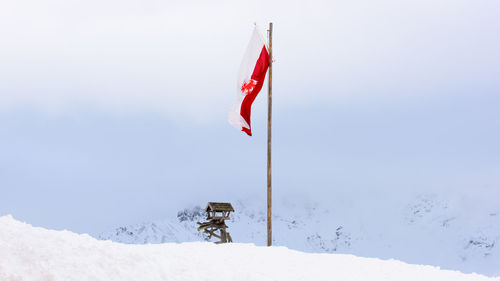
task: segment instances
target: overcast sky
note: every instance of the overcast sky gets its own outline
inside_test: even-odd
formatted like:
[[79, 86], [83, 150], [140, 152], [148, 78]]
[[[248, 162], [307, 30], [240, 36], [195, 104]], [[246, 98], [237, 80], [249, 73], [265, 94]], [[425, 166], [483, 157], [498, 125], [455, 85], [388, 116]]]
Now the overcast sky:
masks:
[[458, 1], [445, 0], [397, 1], [153, 1], [46, 1], [2, 0], [0, 7], [0, 215], [8, 214], [36, 225], [91, 233], [122, 224], [163, 217], [186, 205], [266, 195], [266, 90], [262, 91], [254, 104], [252, 117], [253, 137], [249, 137], [227, 124], [227, 113], [235, 98], [237, 70], [255, 21], [265, 33], [269, 21], [274, 21], [273, 110], [273, 180], [275, 198], [322, 201], [343, 192], [364, 194], [376, 192], [390, 196], [396, 192], [483, 192], [500, 189], [500, 54], [500, 2], [492, 0]]

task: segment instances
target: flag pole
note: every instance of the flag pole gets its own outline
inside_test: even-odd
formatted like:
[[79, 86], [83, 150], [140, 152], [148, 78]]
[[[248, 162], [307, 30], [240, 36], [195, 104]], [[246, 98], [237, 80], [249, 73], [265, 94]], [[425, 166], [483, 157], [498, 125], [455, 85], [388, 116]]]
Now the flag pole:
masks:
[[267, 246], [272, 246], [272, 199], [271, 164], [271, 139], [272, 103], [272, 56], [272, 36], [273, 24], [274, 23], [270, 22], [268, 31], [269, 39], [268, 50], [269, 48], [269, 65], [268, 88], [268, 128], [267, 151]]

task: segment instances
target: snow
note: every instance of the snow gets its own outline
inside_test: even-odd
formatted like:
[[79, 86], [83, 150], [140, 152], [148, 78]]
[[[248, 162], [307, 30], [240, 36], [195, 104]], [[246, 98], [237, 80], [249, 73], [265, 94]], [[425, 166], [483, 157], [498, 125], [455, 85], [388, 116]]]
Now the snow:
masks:
[[383, 260], [372, 258], [364, 258], [343, 254], [316, 254], [299, 252], [282, 247], [260, 247], [250, 244], [234, 244], [216, 245], [208, 242], [172, 243], [136, 245], [97, 240], [85, 234], [77, 234], [67, 231], [48, 230], [17, 221], [10, 216], [2, 216], [0, 220], [0, 281], [27, 280], [31, 281], [44, 280], [50, 281], [65, 280], [146, 280], [150, 281], [159, 280], [185, 281], [190, 280], [242, 280], [251, 281], [282, 280], [293, 281], [297, 280], [390, 281], [458, 281], [474, 281], [500, 280], [500, 278], [487, 277], [477, 274], [465, 274], [457, 271], [443, 270], [433, 266], [413, 265], [394, 260]]

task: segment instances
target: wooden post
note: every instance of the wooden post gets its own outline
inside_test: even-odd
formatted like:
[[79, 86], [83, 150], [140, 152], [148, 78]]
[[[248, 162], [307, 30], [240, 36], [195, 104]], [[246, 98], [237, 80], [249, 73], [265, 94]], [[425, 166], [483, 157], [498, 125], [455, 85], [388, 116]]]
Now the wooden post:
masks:
[[269, 65], [268, 88], [268, 129], [267, 152], [267, 246], [272, 246], [272, 197], [271, 164], [271, 136], [272, 106], [272, 56], [272, 35], [273, 25], [272, 21], [269, 25], [269, 43], [268, 47], [269, 51]]

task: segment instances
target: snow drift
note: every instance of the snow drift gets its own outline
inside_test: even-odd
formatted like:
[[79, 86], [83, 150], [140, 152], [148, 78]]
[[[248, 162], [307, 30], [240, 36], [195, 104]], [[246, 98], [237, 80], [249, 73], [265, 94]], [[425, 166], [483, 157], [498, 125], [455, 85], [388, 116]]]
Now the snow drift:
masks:
[[130, 245], [107, 241], [99, 241], [87, 235], [80, 235], [67, 231], [55, 231], [36, 227], [17, 221], [10, 216], [2, 216], [0, 220], [0, 281], [23, 280], [142, 280], [257, 280], [261, 281], [270, 280], [332, 280], [355, 281], [375, 280], [392, 281], [421, 281], [430, 280], [443, 281], [456, 280], [473, 281], [500, 280], [476, 274], [464, 274], [456, 271], [442, 270], [437, 267], [407, 264], [394, 260], [382, 260], [371, 258], [362, 258], [351, 255], [337, 254], [315, 254], [298, 252], [282, 247], [258, 247], [251, 244], [236, 244], [217, 245], [205, 242], [197, 242], [177, 244], [160, 244]]

